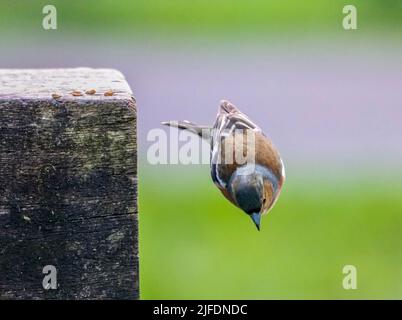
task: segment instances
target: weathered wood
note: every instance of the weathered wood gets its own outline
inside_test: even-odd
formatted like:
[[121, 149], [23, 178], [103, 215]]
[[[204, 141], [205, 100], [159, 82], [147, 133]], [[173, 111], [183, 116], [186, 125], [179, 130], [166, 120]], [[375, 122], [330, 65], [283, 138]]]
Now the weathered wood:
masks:
[[[121, 74], [115, 70], [78, 68], [74, 69], [30, 70], [0, 70], [0, 298], [61, 299], [138, 299], [137, 189], [136, 116], [136, 104], [129, 87]], [[42, 284], [44, 276], [43, 269], [47, 264], [56, 266], [58, 288], [45, 290]], [[75, 90], [82, 91], [83, 96], [75, 96], [70, 93]], [[93, 89], [97, 91], [91, 96], [83, 92]], [[112, 90], [113, 95], [105, 97], [104, 92]]]

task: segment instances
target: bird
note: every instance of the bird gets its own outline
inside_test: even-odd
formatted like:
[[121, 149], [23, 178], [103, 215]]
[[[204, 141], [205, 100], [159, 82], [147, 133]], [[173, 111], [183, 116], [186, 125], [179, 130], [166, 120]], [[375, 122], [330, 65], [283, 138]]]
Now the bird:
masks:
[[249, 216], [258, 230], [260, 230], [261, 217], [269, 212], [276, 202], [280, 194], [286, 177], [284, 164], [277, 149], [269, 138], [263, 132], [261, 128], [252, 121], [232, 103], [226, 100], [221, 100], [215, 122], [213, 126], [199, 125], [189, 121], [166, 121], [161, 124], [192, 132], [210, 143], [210, 169], [213, 182], [225, 197], [229, 201]]

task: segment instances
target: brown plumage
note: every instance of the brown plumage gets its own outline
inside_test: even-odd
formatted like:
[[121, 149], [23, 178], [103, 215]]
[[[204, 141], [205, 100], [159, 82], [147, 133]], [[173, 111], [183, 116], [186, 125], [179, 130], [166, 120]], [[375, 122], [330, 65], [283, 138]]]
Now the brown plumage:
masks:
[[[165, 122], [164, 124], [188, 130], [210, 140], [211, 148], [211, 175], [215, 184], [227, 199], [251, 217], [259, 230], [261, 215], [266, 214], [272, 207], [278, 198], [285, 179], [284, 166], [278, 151], [269, 138], [264, 134], [260, 128], [230, 102], [225, 100], [221, 102], [215, 125], [211, 128], [196, 125], [187, 121]], [[207, 129], [208, 134], [204, 135]]]

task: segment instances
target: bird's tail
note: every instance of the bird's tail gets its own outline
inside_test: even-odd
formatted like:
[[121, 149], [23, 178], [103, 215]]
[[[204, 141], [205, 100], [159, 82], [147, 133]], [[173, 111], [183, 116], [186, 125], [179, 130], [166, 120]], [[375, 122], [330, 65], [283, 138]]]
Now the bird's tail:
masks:
[[185, 120], [183, 121], [170, 121], [162, 122], [163, 125], [168, 125], [166, 126], [174, 127], [180, 129], [187, 130], [207, 140], [211, 139], [210, 138], [212, 128], [207, 126], [198, 125], [194, 123]]
[[219, 114], [226, 114], [241, 113], [239, 109], [233, 104], [230, 102], [226, 100], [221, 100], [220, 103], [219, 110]]

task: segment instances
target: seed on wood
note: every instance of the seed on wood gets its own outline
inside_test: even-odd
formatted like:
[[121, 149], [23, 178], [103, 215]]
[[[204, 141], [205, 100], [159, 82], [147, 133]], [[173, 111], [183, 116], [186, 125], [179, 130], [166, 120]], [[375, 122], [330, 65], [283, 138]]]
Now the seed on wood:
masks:
[[70, 93], [74, 96], [82, 96], [83, 95], [81, 91], [80, 91], [77, 90]]
[[105, 96], [113, 96], [114, 94], [115, 93], [111, 90], [109, 90], [105, 92], [104, 95]]
[[88, 90], [84, 92], [88, 95], [92, 95], [96, 93], [96, 90], [94, 89], [90, 89], [92, 90]]
[[31, 221], [31, 218], [25, 215], [23, 215], [23, 219], [26, 221]]
[[61, 98], [61, 95], [55, 93], [53, 94], [52, 95], [53, 100], [54, 99], [58, 99]]

